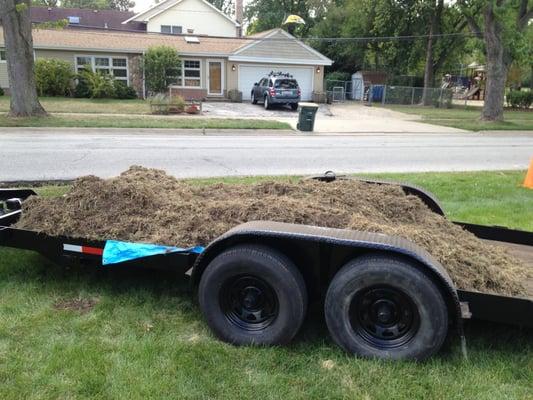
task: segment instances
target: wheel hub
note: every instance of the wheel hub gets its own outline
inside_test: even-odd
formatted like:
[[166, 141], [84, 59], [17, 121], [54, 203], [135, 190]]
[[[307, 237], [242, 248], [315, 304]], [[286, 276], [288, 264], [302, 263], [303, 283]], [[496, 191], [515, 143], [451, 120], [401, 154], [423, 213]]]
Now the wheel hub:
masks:
[[354, 295], [350, 308], [350, 319], [353, 330], [371, 345], [381, 348], [392, 348], [402, 346], [411, 340], [418, 330], [420, 321], [416, 306], [408, 295], [395, 287], [383, 285], [369, 288], [359, 291]]
[[244, 275], [230, 278], [224, 283], [220, 292], [220, 302], [225, 316], [231, 323], [243, 329], [251, 331], [260, 330], [269, 326], [275, 319], [278, 313], [278, 301], [275, 292], [271, 286], [263, 280], [254, 276]]

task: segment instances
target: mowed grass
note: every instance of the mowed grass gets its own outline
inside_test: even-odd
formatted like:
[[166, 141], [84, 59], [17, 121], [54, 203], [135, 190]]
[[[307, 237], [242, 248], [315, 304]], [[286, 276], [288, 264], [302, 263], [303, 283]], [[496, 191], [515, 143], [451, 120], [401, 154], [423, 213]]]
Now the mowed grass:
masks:
[[[319, 307], [313, 308], [300, 334], [290, 346], [269, 348], [234, 347], [216, 340], [207, 328], [185, 282], [178, 276], [139, 270], [97, 269], [73, 265], [67, 269], [54, 265], [35, 253], [0, 248], [0, 399], [49, 399], [66, 398], [117, 399], [487, 399], [530, 399], [533, 391], [533, 332], [509, 326], [470, 322], [467, 326], [468, 360], [462, 359], [457, 342], [453, 342], [438, 355], [425, 363], [373, 361], [354, 358], [342, 352], [329, 340]], [[427, 187], [440, 197], [447, 211], [465, 221], [477, 222], [484, 209], [491, 210], [486, 222], [531, 229], [533, 193], [519, 186], [524, 176], [523, 172], [433, 173], [429, 174], [382, 174], [378, 176], [413, 182]], [[206, 184], [220, 181], [249, 183], [267, 179], [295, 179], [290, 177], [262, 178], [195, 179], [195, 184]], [[88, 310], [62, 309], [74, 300], [93, 300], [96, 304]], [[67, 190], [67, 185], [38, 188], [41, 195], [60, 195]]]
[[504, 111], [504, 122], [488, 122], [480, 121], [481, 108], [473, 106], [463, 107], [455, 105], [452, 109], [418, 106], [396, 105], [387, 105], [386, 107], [392, 110], [421, 116], [421, 121], [431, 124], [451, 127], [475, 131], [496, 130], [533, 130], [533, 112], [529, 111], [507, 110]]
[[89, 114], [82, 115], [78, 114], [74, 115], [68, 115], [67, 114], [43, 117], [17, 118], [11, 118], [4, 115], [0, 115], [0, 127], [73, 127], [96, 128], [157, 128], [180, 129], [282, 129], [293, 130], [288, 123], [270, 120], [248, 119], [202, 118], [185, 116], [163, 117], [130, 115], [126, 116], [93, 115]]
[[[147, 101], [140, 99], [119, 100], [115, 99], [91, 99], [79, 98], [57, 97], [41, 97], [39, 100], [47, 112], [54, 113], [82, 113], [123, 114], [150, 114], [150, 105]], [[0, 112], [8, 112], [10, 107], [10, 100], [9, 96], [0, 96]]]

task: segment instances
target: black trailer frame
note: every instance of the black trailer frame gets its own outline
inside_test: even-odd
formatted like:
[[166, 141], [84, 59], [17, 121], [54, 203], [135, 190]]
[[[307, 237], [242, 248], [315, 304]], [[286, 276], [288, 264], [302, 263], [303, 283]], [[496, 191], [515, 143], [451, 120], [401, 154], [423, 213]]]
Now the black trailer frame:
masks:
[[[191, 284], [196, 288], [207, 265], [224, 250], [239, 244], [266, 244], [291, 257], [296, 264], [307, 265], [302, 273], [309, 288], [310, 297], [323, 298], [329, 282], [342, 265], [355, 256], [377, 251], [408, 258], [436, 282], [447, 304], [451, 322], [462, 336], [462, 320], [469, 318], [533, 327], [533, 299], [497, 295], [457, 289], [441, 264], [422, 248], [403, 238], [365, 232], [262, 221], [252, 221], [237, 226], [209, 244], [203, 253], [184, 252], [155, 255], [121, 263], [119, 265], [130, 265], [169, 270], [191, 275]], [[102, 267], [102, 254], [106, 241], [48, 235], [43, 233], [16, 228], [12, 226], [22, 215], [22, 201], [35, 194], [32, 190], [0, 189], [0, 246], [31, 250], [38, 252], [54, 262], [65, 265], [78, 260]], [[455, 222], [481, 239], [493, 241], [502, 244], [521, 245], [533, 254], [533, 232]], [[444, 215], [444, 211], [434, 196], [422, 189], [413, 185], [364, 179], [366, 183], [400, 185], [406, 193], [417, 196], [434, 212]], [[312, 179], [327, 181], [349, 178], [337, 177], [329, 172]]]

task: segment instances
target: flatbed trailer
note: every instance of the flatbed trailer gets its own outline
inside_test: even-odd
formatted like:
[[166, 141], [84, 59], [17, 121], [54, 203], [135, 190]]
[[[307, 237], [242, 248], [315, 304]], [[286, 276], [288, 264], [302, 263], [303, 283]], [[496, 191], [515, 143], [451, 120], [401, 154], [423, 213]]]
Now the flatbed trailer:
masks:
[[[250, 221], [233, 228], [200, 250], [168, 248], [156, 254], [127, 258], [113, 264], [175, 271], [189, 277], [208, 325], [221, 340], [238, 345], [275, 345], [288, 343], [298, 331], [306, 314], [308, 302], [319, 302], [323, 305], [326, 322], [332, 339], [346, 351], [361, 356], [396, 359], [424, 359], [437, 352], [453, 331], [464, 341], [463, 321], [470, 318], [501, 323], [533, 327], [533, 281], [526, 282], [528, 296], [521, 298], [464, 290], [455, 287], [444, 267], [427, 251], [404, 238], [375, 233], [264, 221]], [[36, 251], [56, 263], [63, 265], [81, 262], [100, 267], [112, 268], [105, 260], [107, 248], [113, 240], [95, 240], [51, 235], [13, 227], [22, 214], [22, 201], [36, 193], [27, 189], [0, 189], [0, 246]], [[533, 232], [455, 222], [481, 239], [505, 248], [533, 269]], [[384, 185], [400, 185], [406, 193], [417, 196], [434, 212], [444, 215], [443, 209], [432, 194], [416, 186], [387, 181], [363, 180], [369, 183]], [[348, 179], [329, 173], [311, 178], [325, 181]]]

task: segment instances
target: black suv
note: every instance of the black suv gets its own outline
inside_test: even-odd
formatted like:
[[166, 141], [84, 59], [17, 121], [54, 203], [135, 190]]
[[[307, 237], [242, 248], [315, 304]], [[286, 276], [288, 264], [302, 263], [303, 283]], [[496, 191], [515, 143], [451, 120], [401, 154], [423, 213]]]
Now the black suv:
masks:
[[253, 104], [257, 104], [258, 101], [263, 102], [265, 109], [270, 109], [273, 104], [288, 104], [293, 110], [297, 110], [301, 95], [301, 91], [297, 82], [290, 74], [278, 72], [278, 73], [271, 72], [269, 75], [262, 78], [259, 82], [254, 84], [251, 93], [251, 99]]

